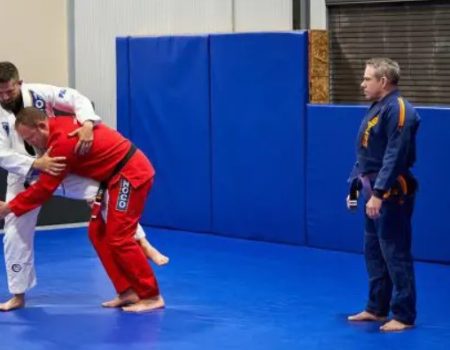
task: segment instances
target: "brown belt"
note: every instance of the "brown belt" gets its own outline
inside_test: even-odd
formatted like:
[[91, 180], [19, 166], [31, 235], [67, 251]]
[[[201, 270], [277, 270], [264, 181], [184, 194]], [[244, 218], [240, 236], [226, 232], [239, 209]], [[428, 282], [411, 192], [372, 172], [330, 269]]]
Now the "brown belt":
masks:
[[[408, 187], [408, 183], [404, 175], [399, 175], [396, 180], [399, 186], [393, 186], [383, 195], [383, 199], [386, 199], [392, 196], [397, 196], [408, 195], [411, 191]], [[372, 195], [372, 187], [371, 182], [375, 180], [377, 176], [377, 173], [370, 173], [368, 174], [364, 174], [359, 177], [361, 182], [362, 192], [366, 199], [369, 199]]]

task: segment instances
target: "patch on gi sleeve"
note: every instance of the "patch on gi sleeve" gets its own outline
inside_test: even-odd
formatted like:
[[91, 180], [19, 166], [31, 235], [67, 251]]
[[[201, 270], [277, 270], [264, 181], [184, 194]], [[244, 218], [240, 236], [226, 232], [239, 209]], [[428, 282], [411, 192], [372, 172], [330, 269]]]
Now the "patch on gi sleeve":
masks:
[[127, 211], [129, 201], [131, 193], [131, 186], [129, 181], [124, 178], [122, 178], [121, 177], [119, 187], [120, 185], [119, 192], [116, 206], [116, 210], [124, 212]]
[[33, 107], [45, 112], [46, 108], [46, 104], [44, 99], [36, 93], [35, 92], [30, 90], [30, 91], [32, 98]]
[[7, 122], [2, 122], [2, 126], [5, 131], [8, 137], [10, 134], [10, 130], [9, 123]]
[[65, 89], [61, 89], [58, 94], [58, 97], [62, 99], [63, 99], [65, 95], [67, 90]]

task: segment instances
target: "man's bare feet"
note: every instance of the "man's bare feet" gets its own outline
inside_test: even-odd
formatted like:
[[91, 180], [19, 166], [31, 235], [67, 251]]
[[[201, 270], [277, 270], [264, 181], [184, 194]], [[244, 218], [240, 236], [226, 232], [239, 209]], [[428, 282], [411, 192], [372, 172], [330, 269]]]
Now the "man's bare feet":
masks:
[[380, 327], [380, 330], [384, 332], [390, 332], [403, 331], [407, 329], [409, 329], [413, 327], [412, 325], [405, 324], [397, 320], [393, 319], [391, 320]]
[[0, 303], [0, 311], [11, 311], [16, 309], [23, 308], [25, 305], [25, 294], [16, 294], [10, 299], [4, 303]]
[[160, 252], [154, 247], [153, 247], [145, 237], [138, 239], [138, 242], [142, 248], [145, 255], [150, 259], [156, 264], [159, 266], [165, 265], [169, 262], [169, 258]]
[[132, 289], [128, 289], [128, 290], [118, 295], [114, 299], [102, 303], [102, 306], [108, 308], [115, 308], [136, 303], [140, 300], [138, 296]]
[[375, 315], [366, 311], [363, 311], [359, 313], [354, 315], [348, 316], [347, 320], [350, 321], [355, 321], [359, 322], [368, 321], [372, 321], [377, 322], [384, 321], [388, 318], [377, 316]]
[[163, 298], [159, 295], [155, 297], [147, 299], [142, 299], [136, 303], [135, 303], [131, 305], [122, 307], [122, 310], [128, 312], [133, 312], [137, 313], [148, 312], [161, 308], [163, 308], [165, 305]]

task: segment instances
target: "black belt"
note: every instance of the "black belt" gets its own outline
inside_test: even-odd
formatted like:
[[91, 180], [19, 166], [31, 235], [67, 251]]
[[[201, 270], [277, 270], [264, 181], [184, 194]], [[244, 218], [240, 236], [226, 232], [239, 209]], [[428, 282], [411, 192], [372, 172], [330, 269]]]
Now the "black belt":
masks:
[[112, 173], [108, 179], [102, 182], [103, 183], [107, 184], [115, 175], [119, 173], [122, 169], [135, 153], [137, 150], [136, 146], [133, 144], [131, 144], [130, 148], [126, 154], [117, 164]]
[[353, 178], [350, 184], [349, 190], [348, 201], [349, 209], [353, 210], [357, 208], [357, 204], [360, 190], [361, 190], [361, 183], [360, 178], [356, 177], [354, 178]]
[[109, 177], [105, 180], [100, 183], [99, 188], [96, 195], [95, 200], [93, 204], [91, 218], [95, 219], [100, 211], [101, 205], [109, 182], [115, 175], [119, 173], [135, 153], [137, 150], [136, 146], [132, 143], [130, 148], [126, 154], [117, 164]]

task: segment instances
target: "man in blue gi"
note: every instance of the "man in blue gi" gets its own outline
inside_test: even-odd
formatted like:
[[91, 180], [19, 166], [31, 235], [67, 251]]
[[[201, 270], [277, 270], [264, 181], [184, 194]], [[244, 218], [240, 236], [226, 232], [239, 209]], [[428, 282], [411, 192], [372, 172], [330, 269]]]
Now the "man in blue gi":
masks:
[[[356, 141], [357, 159], [354, 170], [353, 176], [365, 198], [365, 223], [364, 252], [369, 281], [369, 300], [364, 311], [348, 317], [348, 321], [386, 321], [390, 311], [393, 318], [381, 326], [380, 330], [388, 332], [404, 330], [413, 326], [416, 318], [416, 294], [413, 261], [411, 251], [411, 221], [417, 184], [410, 170], [416, 159], [416, 144], [415, 139], [420, 120], [419, 116], [410, 103], [401, 97], [397, 86], [400, 76], [400, 69], [398, 63], [387, 58], [375, 58], [367, 61], [363, 79], [361, 86], [367, 100], [373, 102], [361, 124]], [[351, 198], [347, 197], [347, 207], [351, 207]]]

